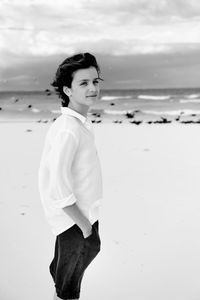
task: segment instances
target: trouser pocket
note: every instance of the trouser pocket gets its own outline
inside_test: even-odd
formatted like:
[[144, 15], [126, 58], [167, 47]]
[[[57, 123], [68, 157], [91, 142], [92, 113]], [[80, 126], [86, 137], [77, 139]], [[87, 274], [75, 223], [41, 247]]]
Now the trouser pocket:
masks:
[[100, 250], [101, 246], [101, 242], [98, 229], [98, 221], [96, 221], [92, 226], [92, 233], [91, 235], [84, 239], [85, 243], [85, 247], [87, 247], [91, 249], [91, 251], [93, 251], [97, 254]]

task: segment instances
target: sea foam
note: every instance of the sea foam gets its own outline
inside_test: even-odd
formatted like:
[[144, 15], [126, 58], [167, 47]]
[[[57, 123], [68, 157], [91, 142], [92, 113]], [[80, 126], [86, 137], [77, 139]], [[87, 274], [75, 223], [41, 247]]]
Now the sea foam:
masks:
[[32, 108], [31, 110], [33, 111], [31, 112], [38, 113], [42, 111], [36, 108]]
[[196, 115], [200, 115], [200, 110], [196, 111], [198, 110], [182, 109], [180, 110], [164, 111], [155, 111], [147, 110], [141, 111], [146, 114], [161, 115], [170, 115], [174, 116], [182, 114], [180, 115], [190, 115], [194, 114]]
[[191, 97], [191, 100], [185, 100], [183, 99], [178, 102], [182, 103], [200, 103], [200, 99], [192, 99]]
[[193, 99], [200, 98], [200, 94], [192, 94], [190, 95], [184, 96], [189, 99]]
[[171, 98], [171, 97], [170, 95], [162, 96], [148, 95], [140, 95], [139, 94], [138, 99], [149, 100], [158, 100], [156, 101], [163, 100], [167, 100]]
[[131, 96], [125, 96], [121, 95], [123, 96], [105, 96], [101, 97], [101, 100], [104, 101], [110, 101], [112, 100], [123, 99], [121, 100], [126, 99], [130, 99], [133, 97]]
[[56, 114], [60, 114], [62, 112], [59, 110], [52, 110], [49, 112]]
[[133, 113], [133, 110], [104, 110], [104, 113], [112, 115], [123, 115], [127, 113]]

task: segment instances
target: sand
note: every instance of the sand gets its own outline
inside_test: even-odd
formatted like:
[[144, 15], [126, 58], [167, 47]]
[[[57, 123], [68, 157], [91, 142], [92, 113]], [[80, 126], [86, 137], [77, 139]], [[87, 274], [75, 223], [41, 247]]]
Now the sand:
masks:
[[[200, 296], [200, 187], [199, 182], [200, 154], [199, 125], [173, 124], [162, 125], [156, 124], [152, 125], [100, 124], [94, 124], [97, 146], [102, 166], [104, 185], [104, 199], [102, 205], [100, 230], [102, 241], [102, 251], [86, 272], [82, 287], [82, 295], [81, 300], [120, 300], [124, 299], [137, 300], [199, 300]], [[37, 182], [37, 172], [45, 135], [50, 124], [34, 123], [0, 123], [1, 144], [0, 151], [0, 178], [1, 182], [0, 197], [0, 215], [1, 221], [0, 234], [1, 238], [0, 257], [0, 276], [1, 280], [0, 291], [0, 300], [52, 300], [54, 292], [53, 282], [48, 271], [48, 267], [53, 255], [54, 243], [54, 237], [45, 219], [39, 197]]]

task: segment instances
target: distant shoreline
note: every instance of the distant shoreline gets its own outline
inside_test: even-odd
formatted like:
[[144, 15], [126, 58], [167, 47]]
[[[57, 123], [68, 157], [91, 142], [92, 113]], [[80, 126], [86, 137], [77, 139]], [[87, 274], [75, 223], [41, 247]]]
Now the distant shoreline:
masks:
[[[120, 89], [116, 90], [108, 89], [101, 90], [99, 99], [89, 111], [92, 123], [128, 123], [138, 125], [146, 123], [149, 124], [167, 124], [172, 122], [200, 124], [200, 88], [185, 88], [183, 89], [128, 89], [124, 90]], [[61, 100], [57, 94], [49, 89], [41, 91], [0, 91], [0, 122], [10, 120], [33, 120], [37, 122], [50, 122], [55, 120], [58, 116], [60, 112]]]
[[[147, 88], [129, 88], [123, 89], [115, 88], [105, 89], [101, 89], [101, 92], [105, 92], [120, 91], [155, 91], [172, 90], [178, 91], [179, 90], [199, 90], [200, 92], [200, 87], [163, 87], [155, 88], [149, 87], [151, 88], [145, 87]], [[56, 94], [57, 93], [53, 90], [48, 88], [47, 89], [41, 90], [4, 90], [0, 91], [0, 94], [11, 93], [45, 93], [48, 89], [52, 94]]]

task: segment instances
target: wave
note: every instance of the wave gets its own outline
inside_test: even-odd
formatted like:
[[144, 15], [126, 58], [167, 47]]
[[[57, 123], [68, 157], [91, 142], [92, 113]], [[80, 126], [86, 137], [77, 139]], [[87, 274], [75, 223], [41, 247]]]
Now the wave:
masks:
[[57, 114], [61, 114], [61, 111], [59, 110], [50, 110], [51, 113]]
[[190, 114], [200, 115], [200, 109], [199, 111], [195, 110], [187, 109], [181, 109], [181, 110], [165, 111], [152, 111], [148, 110], [140, 111], [146, 114], [163, 115], [173, 115], [171, 116], [180, 115], [192, 115]]
[[192, 99], [191, 97], [191, 100], [181, 100], [178, 102], [183, 103], [200, 103], [200, 98], [198, 99]]
[[139, 94], [138, 99], [149, 100], [159, 100], [157, 101], [162, 100], [167, 100], [171, 98], [171, 97], [170, 95], [164, 96], [147, 95], [140, 95]]
[[133, 110], [104, 110], [104, 113], [114, 115], [123, 115], [127, 113], [133, 113]]
[[101, 100], [106, 101], [115, 100], [120, 99], [124, 100], [122, 99], [130, 99], [133, 97], [131, 96], [125, 96], [121, 95], [123, 96], [105, 96], [101, 97]]
[[36, 108], [32, 108], [31, 110], [33, 111], [31, 112], [38, 113], [42, 111]]
[[185, 96], [185, 98], [192, 99], [200, 98], [200, 94], [193, 94]]
[[[144, 110], [140, 110], [140, 113], [151, 115], [159, 115], [157, 116], [166, 115], [176, 116], [179, 115], [185, 115], [185, 116], [194, 114], [196, 115], [200, 115], [200, 110], [184, 109], [179, 109], [181, 110], [162, 111]], [[104, 110], [104, 113], [112, 115], [126, 115], [128, 113], [134, 113], [134, 110]]]

